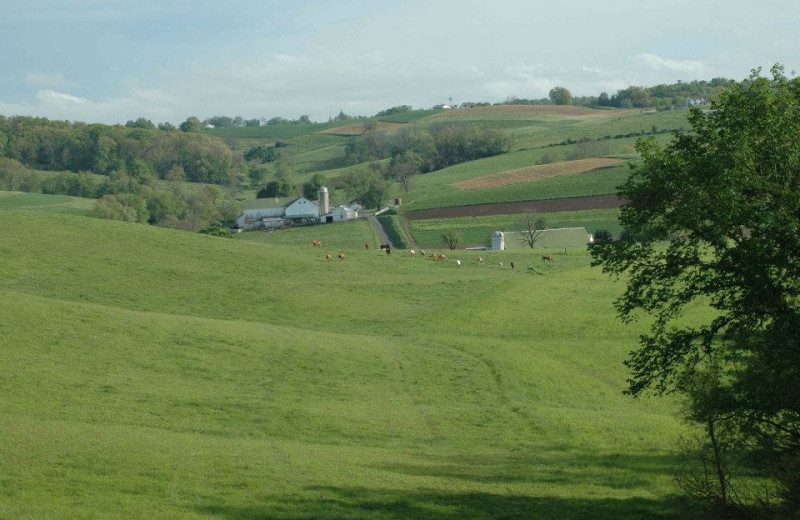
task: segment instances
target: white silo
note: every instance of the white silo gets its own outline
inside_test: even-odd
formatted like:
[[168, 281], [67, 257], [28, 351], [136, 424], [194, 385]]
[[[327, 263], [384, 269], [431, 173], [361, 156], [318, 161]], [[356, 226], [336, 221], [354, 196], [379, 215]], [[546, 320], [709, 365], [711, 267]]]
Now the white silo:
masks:
[[492, 245], [491, 250], [505, 250], [504, 232], [499, 231], [495, 231], [492, 235]]
[[319, 210], [320, 217], [322, 217], [330, 212], [329, 203], [329, 196], [327, 188], [323, 186], [324, 187], [320, 187], [318, 194]]

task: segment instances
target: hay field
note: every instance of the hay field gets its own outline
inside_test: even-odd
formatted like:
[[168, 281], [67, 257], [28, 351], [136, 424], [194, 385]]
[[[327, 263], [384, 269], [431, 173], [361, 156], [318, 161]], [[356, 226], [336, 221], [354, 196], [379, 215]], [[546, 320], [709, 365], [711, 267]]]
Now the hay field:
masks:
[[625, 162], [619, 159], [607, 158], [590, 158], [531, 166], [502, 172], [472, 179], [455, 183], [459, 187], [466, 190], [478, 190], [533, 181], [560, 176], [587, 172], [597, 169], [616, 165]]

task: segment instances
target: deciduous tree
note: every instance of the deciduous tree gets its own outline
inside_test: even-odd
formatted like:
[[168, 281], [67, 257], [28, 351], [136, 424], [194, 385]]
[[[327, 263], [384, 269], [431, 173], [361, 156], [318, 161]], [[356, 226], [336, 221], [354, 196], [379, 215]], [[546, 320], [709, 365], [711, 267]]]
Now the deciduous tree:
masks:
[[[672, 143], [663, 148], [652, 138], [638, 141], [637, 148], [644, 161], [636, 167], [618, 193], [630, 201], [622, 210], [621, 222], [635, 239], [591, 250], [593, 262], [609, 274], [626, 276], [627, 289], [616, 305], [624, 321], [631, 321], [642, 312], [650, 316], [653, 324], [627, 362], [632, 372], [628, 391], [636, 396], [652, 388], [657, 392], [683, 391], [691, 396], [697, 391], [691, 382], [709, 372], [709, 366], [718, 366], [714, 399], [700, 400], [716, 408], [714, 418], [725, 417], [725, 427], [742, 437], [751, 455], [757, 454], [757, 470], [775, 482], [783, 518], [797, 518], [800, 508], [800, 235], [800, 79], [787, 79], [778, 65], [768, 80], [755, 71], [749, 79], [731, 85], [707, 111], [690, 111], [691, 132], [676, 136]], [[692, 320], [680, 319], [691, 305]], [[708, 312], [696, 314], [701, 306], [709, 306]]]

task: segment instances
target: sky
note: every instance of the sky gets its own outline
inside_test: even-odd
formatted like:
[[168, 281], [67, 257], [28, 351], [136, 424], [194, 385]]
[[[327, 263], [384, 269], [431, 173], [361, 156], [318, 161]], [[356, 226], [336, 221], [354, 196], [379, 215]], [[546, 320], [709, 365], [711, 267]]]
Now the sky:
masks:
[[385, 108], [405, 104], [421, 109], [448, 102], [500, 102], [511, 96], [530, 99], [546, 97], [553, 86], [565, 86], [575, 95], [611, 94], [630, 85], [642, 86], [721, 77], [742, 80], [755, 68], [781, 63], [789, 74], [800, 66], [800, 3], [796, 0], [671, 0], [602, 0], [561, 2], [530, 0], [331, 0], [134, 0], [0, 0], [0, 113], [113, 124], [141, 117], [177, 125], [191, 115], [203, 119], [216, 115], [258, 118], [310, 116], [313, 121], [326, 121], [341, 110], [350, 115], [372, 115]]

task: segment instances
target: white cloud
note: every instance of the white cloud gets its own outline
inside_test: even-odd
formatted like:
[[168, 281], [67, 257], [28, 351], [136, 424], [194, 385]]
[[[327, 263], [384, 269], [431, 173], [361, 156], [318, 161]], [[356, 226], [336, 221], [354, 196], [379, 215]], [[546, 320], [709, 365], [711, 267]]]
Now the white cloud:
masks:
[[698, 60], [678, 60], [665, 58], [649, 53], [642, 53], [635, 57], [640, 61], [652, 69], [658, 71], [665, 70], [690, 74], [696, 74], [702, 71], [704, 67], [703, 62]]
[[68, 107], [73, 105], [82, 106], [91, 103], [88, 99], [64, 93], [51, 90], [41, 90], [37, 92], [36, 98], [41, 104], [64, 107]]

